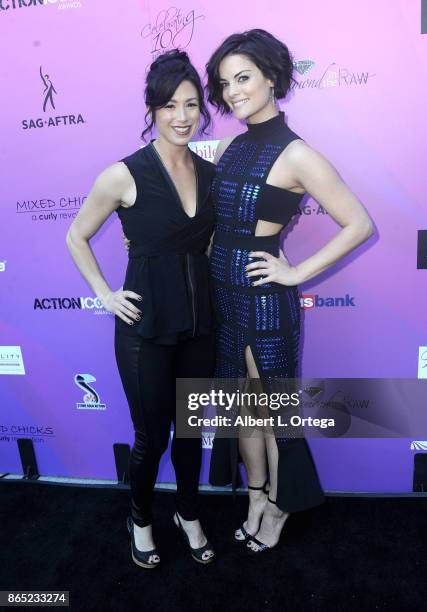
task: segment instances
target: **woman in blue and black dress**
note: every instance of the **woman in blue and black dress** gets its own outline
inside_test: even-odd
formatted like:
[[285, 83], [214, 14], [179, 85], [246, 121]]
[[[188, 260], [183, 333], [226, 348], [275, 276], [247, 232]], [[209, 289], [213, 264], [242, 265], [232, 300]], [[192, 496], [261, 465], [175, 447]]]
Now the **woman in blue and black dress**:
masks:
[[[217, 337], [216, 378], [261, 378], [266, 387], [276, 378], [296, 378], [298, 371], [300, 316], [299, 285], [324, 271], [368, 238], [372, 232], [372, 223], [360, 202], [344, 183], [330, 163], [289, 128], [282, 113], [277, 110], [276, 99], [285, 99], [292, 82], [292, 60], [286, 45], [267, 32], [257, 29], [228, 37], [212, 55], [207, 65], [209, 101], [223, 114], [233, 113], [236, 119], [246, 121], [247, 131], [235, 137], [223, 140], [218, 147], [215, 160], [217, 166], [212, 185], [216, 222], [211, 255], [211, 271], [217, 305], [222, 321]], [[254, 429], [249, 436], [242, 427], [238, 441], [215, 437], [209, 478], [212, 484], [223, 485], [236, 481], [238, 454], [243, 458], [248, 477], [249, 507], [247, 519], [235, 533], [235, 539], [245, 542], [249, 552], [258, 553], [268, 550], [277, 544], [284, 524], [290, 513], [319, 505], [324, 496], [308, 444], [303, 437], [280, 437], [276, 430]], [[280, 249], [280, 233], [296, 213], [305, 193], [310, 194], [342, 228], [322, 249], [297, 265], [291, 265]]]

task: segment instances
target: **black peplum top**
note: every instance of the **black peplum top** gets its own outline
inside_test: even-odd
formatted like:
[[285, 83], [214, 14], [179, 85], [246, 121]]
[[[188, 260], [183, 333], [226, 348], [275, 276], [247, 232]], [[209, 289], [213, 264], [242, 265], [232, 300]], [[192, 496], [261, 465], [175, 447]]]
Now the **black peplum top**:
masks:
[[116, 331], [132, 335], [137, 334], [143, 338], [159, 344], [174, 344], [183, 339], [209, 333], [214, 329], [215, 321], [208, 260], [206, 252], [214, 226], [214, 214], [210, 191], [211, 180], [215, 169], [214, 165], [191, 152], [196, 173], [197, 187], [197, 206], [195, 216], [191, 218], [185, 211], [176, 188], [162, 160], [152, 142], [121, 160], [128, 168], [134, 179], [137, 192], [135, 204], [130, 208], [120, 207], [117, 211], [125, 234], [130, 241], [129, 258], [123, 289], [134, 291], [142, 296], [142, 302], [133, 301], [142, 311], [141, 320], [131, 326], [116, 316]]

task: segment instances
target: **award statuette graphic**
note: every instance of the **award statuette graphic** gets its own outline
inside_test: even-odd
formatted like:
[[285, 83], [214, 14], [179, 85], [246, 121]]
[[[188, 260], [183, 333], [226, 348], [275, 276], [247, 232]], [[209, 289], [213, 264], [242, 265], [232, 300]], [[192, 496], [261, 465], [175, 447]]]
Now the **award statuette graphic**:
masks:
[[43, 105], [43, 111], [46, 112], [46, 107], [49, 101], [53, 109], [55, 109], [54, 101], [53, 98], [53, 94], [57, 94], [53, 84], [48, 74], [43, 74], [42, 66], [40, 66], [40, 76], [44, 85], [43, 94], [45, 94]]

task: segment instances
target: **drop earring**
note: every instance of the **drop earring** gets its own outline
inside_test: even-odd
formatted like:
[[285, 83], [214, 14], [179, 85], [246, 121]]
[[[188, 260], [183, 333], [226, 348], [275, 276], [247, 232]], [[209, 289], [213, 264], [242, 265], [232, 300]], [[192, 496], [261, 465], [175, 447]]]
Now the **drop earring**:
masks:
[[274, 92], [274, 87], [271, 87], [270, 96], [270, 101], [274, 103], [276, 102]]

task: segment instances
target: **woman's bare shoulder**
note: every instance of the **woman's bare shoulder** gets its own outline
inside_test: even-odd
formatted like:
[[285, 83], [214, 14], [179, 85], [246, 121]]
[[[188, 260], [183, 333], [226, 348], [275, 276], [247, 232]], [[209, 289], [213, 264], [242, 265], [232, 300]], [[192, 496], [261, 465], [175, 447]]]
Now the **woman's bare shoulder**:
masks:
[[120, 195], [127, 191], [132, 186], [134, 182], [132, 175], [124, 162], [115, 162], [102, 170], [96, 178], [94, 185], [94, 190], [102, 192], [108, 192], [115, 195]]

